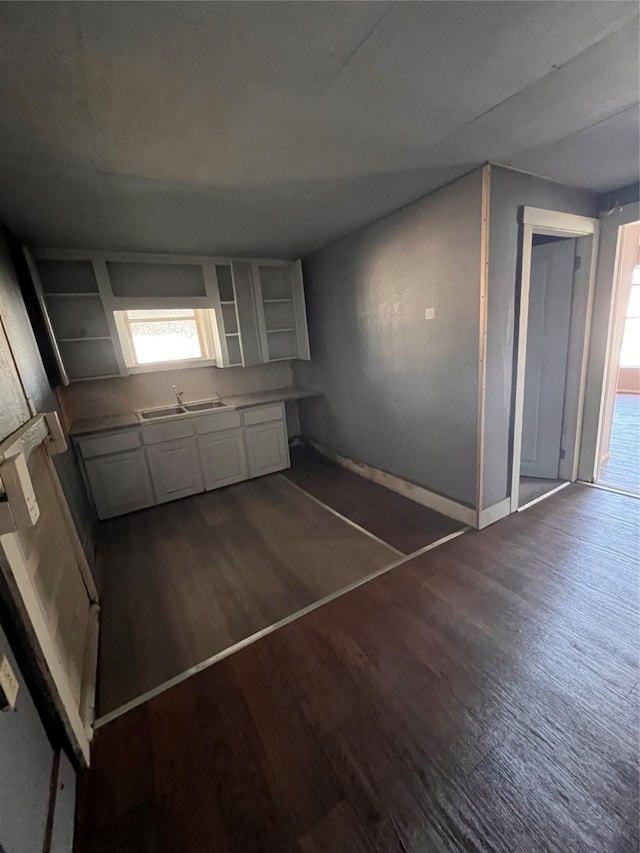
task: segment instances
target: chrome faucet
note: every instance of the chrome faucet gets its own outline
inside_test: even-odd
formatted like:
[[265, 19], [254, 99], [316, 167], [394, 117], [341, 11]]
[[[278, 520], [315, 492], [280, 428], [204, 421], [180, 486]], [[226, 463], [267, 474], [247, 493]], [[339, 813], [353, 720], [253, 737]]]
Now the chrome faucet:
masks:
[[179, 406], [183, 406], [183, 400], [184, 392], [179, 390], [178, 389], [176, 385], [174, 384], [172, 388], [175, 394], [178, 405]]

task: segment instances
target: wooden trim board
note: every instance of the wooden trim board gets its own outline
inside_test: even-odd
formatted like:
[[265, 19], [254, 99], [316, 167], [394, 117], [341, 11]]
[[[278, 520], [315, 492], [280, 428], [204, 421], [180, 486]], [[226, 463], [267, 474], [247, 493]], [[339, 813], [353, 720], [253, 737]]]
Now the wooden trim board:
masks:
[[305, 441], [322, 455], [345, 468], [420, 504], [471, 527], [477, 528], [478, 519], [476, 510], [389, 473], [360, 462], [356, 462], [348, 458], [332, 452], [308, 437], [302, 437]]
[[[533, 233], [570, 237], [593, 235], [587, 302], [585, 323], [589, 322], [595, 276], [595, 261], [599, 228], [598, 220], [575, 215], [529, 207], [525, 207], [523, 214], [522, 266], [520, 288], [520, 306], [518, 324], [518, 343], [515, 368], [516, 374], [513, 442], [511, 456], [511, 512], [518, 512], [523, 420], [530, 281]], [[584, 402], [589, 331], [585, 325], [581, 362], [579, 368], [577, 403], [578, 408], [575, 426], [575, 442], [579, 445]], [[577, 476], [577, 469], [575, 463], [572, 470], [574, 480]], [[576, 459], [577, 455], [574, 449], [572, 459]]]
[[466, 533], [471, 528], [467, 526], [387, 565], [325, 597], [255, 633], [197, 664], [118, 708], [98, 718], [92, 727], [96, 730], [184, 681], [190, 677], [254, 643], [266, 636], [312, 612], [322, 606], [350, 592], [414, 558]]
[[483, 529], [510, 514], [511, 510], [511, 503], [510, 496], [487, 508], [480, 510], [478, 514], [478, 529]]
[[490, 188], [491, 184], [491, 167], [488, 163], [482, 170], [481, 227], [480, 262], [479, 303], [479, 351], [478, 384], [477, 439], [476, 496], [476, 508], [478, 515], [477, 524], [479, 528], [483, 502], [484, 470], [484, 442], [486, 395], [486, 374], [488, 291], [489, 259]]
[[280, 479], [284, 480], [289, 485], [326, 510], [360, 532], [391, 550], [399, 556], [404, 556], [404, 553], [399, 550], [389, 543], [377, 536], [328, 505], [297, 484], [288, 479], [285, 475], [279, 474]]
[[571, 482], [567, 481], [560, 484], [554, 488], [535, 498], [523, 505], [519, 507], [517, 511], [520, 512], [527, 509], [551, 496], [570, 485], [571, 485]]

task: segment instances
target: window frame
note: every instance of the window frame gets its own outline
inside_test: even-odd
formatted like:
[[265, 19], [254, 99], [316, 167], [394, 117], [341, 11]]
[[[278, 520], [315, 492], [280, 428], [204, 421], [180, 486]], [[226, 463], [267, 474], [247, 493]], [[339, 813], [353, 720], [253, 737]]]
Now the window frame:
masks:
[[[135, 308], [114, 310], [113, 314], [126, 367], [129, 373], [139, 373], [188, 368], [202, 366], [216, 366], [214, 342], [214, 309], [191, 308], [190, 306], [180, 306], [179, 310], [193, 310], [193, 317], [176, 317], [132, 318], [128, 316], [129, 311], [145, 310], [162, 311], [162, 305], [154, 308]], [[202, 355], [194, 358], [147, 362], [138, 362], [132, 333], [131, 324], [138, 322], [166, 322], [170, 321], [195, 321]], [[173, 306], [166, 311], [175, 310], [177, 306]]]

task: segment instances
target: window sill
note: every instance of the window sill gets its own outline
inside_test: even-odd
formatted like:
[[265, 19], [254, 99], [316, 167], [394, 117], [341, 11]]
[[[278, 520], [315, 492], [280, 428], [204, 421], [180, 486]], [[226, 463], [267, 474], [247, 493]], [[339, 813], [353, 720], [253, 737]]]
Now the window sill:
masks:
[[185, 369], [203, 367], [215, 367], [216, 363], [215, 359], [193, 359], [189, 360], [180, 360], [164, 362], [159, 362], [142, 365], [135, 365], [127, 366], [127, 370], [129, 375]]

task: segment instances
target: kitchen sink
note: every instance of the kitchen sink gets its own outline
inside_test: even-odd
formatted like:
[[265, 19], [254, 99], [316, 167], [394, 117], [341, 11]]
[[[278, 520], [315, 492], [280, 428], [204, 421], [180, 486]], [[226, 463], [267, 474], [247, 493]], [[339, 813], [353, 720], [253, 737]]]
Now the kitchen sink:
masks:
[[186, 403], [181, 406], [164, 407], [146, 410], [138, 411], [138, 415], [141, 421], [170, 418], [184, 416], [213, 410], [234, 408], [219, 399], [215, 400], [202, 401], [191, 403]]
[[227, 404], [219, 400], [215, 400], [213, 401], [207, 401], [191, 404], [187, 403], [183, 405], [185, 409], [190, 412], [195, 412], [208, 410], [218, 408], [228, 408]]
[[140, 415], [144, 420], [185, 414], [185, 410], [184, 407], [168, 407], [164, 408], [149, 410], [140, 412]]

